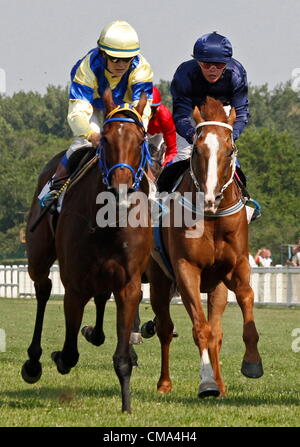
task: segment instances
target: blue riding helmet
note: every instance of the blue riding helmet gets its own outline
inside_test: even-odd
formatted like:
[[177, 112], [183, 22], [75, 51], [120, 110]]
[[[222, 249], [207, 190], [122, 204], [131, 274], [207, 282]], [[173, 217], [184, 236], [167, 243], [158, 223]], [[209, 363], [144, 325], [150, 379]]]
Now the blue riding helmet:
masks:
[[193, 56], [197, 61], [204, 62], [215, 62], [228, 63], [231, 59], [233, 51], [232, 46], [230, 42], [226, 37], [221, 35], [216, 32], [206, 34], [200, 37], [196, 42], [193, 49]]

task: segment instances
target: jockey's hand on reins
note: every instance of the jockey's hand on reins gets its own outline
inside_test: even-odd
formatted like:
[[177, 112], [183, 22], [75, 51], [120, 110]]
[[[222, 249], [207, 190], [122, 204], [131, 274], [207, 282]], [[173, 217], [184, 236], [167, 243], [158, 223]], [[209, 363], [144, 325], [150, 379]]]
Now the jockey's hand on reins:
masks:
[[97, 148], [99, 146], [101, 138], [101, 133], [97, 133], [95, 132], [89, 136], [89, 140], [92, 144], [94, 148]]

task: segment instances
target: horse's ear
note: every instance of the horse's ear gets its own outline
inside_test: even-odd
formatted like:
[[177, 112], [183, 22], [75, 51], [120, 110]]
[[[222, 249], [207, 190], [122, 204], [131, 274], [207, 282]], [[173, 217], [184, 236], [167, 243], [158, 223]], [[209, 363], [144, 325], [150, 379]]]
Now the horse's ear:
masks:
[[112, 92], [111, 88], [106, 88], [104, 92], [102, 98], [104, 103], [106, 114], [110, 113], [110, 112], [116, 108], [116, 106], [113, 99]]
[[143, 112], [147, 102], [147, 96], [145, 92], [142, 92], [141, 96], [140, 97], [139, 101], [136, 107], [135, 108], [141, 117], [143, 114]]
[[228, 119], [228, 124], [230, 124], [232, 126], [234, 123], [236, 119], [236, 112], [234, 107], [232, 107], [230, 111], [230, 113]]
[[197, 124], [201, 123], [205, 121], [201, 114], [201, 113], [198, 107], [196, 105], [193, 112], [193, 117], [196, 123]]

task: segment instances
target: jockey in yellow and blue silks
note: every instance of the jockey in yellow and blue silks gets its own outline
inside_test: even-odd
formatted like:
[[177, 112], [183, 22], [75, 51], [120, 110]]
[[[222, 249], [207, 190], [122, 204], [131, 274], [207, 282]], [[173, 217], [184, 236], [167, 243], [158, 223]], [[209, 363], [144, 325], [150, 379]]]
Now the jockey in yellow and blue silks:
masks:
[[107, 86], [111, 88], [114, 101], [117, 105], [125, 102], [136, 106], [143, 91], [147, 94], [148, 100], [142, 116], [144, 126], [146, 130], [151, 115], [152, 85], [153, 72], [148, 62], [140, 53], [140, 46], [137, 34], [130, 24], [124, 21], [114, 21], [106, 26], [101, 32], [96, 48], [89, 51], [90, 52], [76, 63], [71, 72], [71, 82], [69, 98], [68, 122], [73, 132], [75, 139], [60, 162], [50, 183], [42, 191], [39, 196], [41, 206], [45, 206], [49, 203], [62, 185], [62, 181], [67, 177], [67, 166], [68, 160], [73, 152], [82, 147], [98, 147], [101, 135], [99, 120], [99, 114], [104, 108], [102, 96]]

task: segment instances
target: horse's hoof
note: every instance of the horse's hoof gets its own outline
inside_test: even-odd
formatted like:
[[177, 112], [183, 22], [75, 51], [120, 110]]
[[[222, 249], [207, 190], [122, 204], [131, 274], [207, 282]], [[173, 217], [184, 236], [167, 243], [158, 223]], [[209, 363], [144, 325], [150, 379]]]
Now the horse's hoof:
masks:
[[105, 337], [104, 333], [97, 339], [99, 340], [95, 340], [95, 336], [94, 338], [93, 333], [94, 328], [91, 326], [83, 326], [81, 330], [82, 335], [84, 336], [86, 340], [95, 346], [99, 346], [103, 344], [105, 340]]
[[132, 344], [142, 344], [143, 342], [143, 340], [140, 332], [131, 332], [130, 337], [129, 343]]
[[217, 384], [213, 382], [205, 382], [200, 384], [198, 394], [199, 398], [204, 398], [212, 396], [213, 397], [217, 397], [220, 395], [220, 391]]
[[150, 320], [142, 325], [141, 329], [141, 333], [142, 337], [146, 339], [150, 338], [154, 336], [156, 332], [156, 326], [154, 322], [155, 321]]
[[81, 333], [85, 338], [88, 342], [92, 343], [92, 335], [93, 327], [91, 326], [84, 326], [83, 328], [82, 326]]
[[67, 374], [70, 372], [71, 368], [66, 366], [63, 361], [61, 357], [61, 351], [52, 352], [51, 357], [52, 361], [53, 360], [57, 367], [58, 372], [62, 374], [62, 375]]
[[161, 394], [165, 394], [171, 392], [172, 388], [172, 385], [170, 383], [167, 383], [163, 384], [157, 386], [157, 391]]
[[37, 382], [40, 378], [42, 374], [42, 366], [40, 362], [36, 362], [34, 368], [32, 365], [29, 359], [23, 365], [21, 370], [21, 374], [23, 379], [26, 383], [33, 384]]
[[243, 360], [241, 370], [242, 374], [248, 378], [259, 378], [264, 374], [263, 369], [262, 363], [261, 361], [257, 362], [250, 362]]

